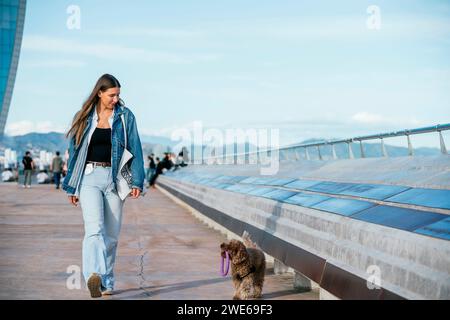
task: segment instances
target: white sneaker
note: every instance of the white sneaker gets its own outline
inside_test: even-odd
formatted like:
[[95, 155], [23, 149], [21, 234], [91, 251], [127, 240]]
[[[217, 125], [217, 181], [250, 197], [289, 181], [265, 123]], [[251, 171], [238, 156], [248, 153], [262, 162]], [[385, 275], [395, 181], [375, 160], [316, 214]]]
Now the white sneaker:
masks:
[[32, 187], [29, 185], [26, 187], [30, 189]]
[[114, 290], [111, 288], [106, 288], [106, 289], [102, 291], [102, 295], [112, 295], [114, 294]]

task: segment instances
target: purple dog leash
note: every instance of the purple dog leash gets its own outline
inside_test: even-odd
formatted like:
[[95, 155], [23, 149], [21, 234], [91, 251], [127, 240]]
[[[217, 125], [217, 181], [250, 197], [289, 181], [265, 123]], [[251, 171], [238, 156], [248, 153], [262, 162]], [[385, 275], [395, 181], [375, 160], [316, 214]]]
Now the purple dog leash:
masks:
[[230, 262], [229, 255], [227, 251], [225, 251], [226, 259], [226, 269], [224, 272], [224, 260], [225, 260], [221, 255], [221, 274], [222, 276], [226, 276], [228, 274]]

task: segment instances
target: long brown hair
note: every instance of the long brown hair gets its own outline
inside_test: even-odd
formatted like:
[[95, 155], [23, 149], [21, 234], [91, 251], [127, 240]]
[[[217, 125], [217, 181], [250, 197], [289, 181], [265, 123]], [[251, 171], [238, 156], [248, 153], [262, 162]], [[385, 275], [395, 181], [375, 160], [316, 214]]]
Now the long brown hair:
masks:
[[[65, 137], [70, 138], [75, 137], [75, 143], [77, 147], [80, 145], [82, 136], [87, 124], [86, 121], [91, 111], [97, 104], [99, 100], [98, 94], [101, 90], [103, 92], [111, 88], [120, 88], [121, 86], [118, 80], [113, 76], [109, 74], [103, 74], [98, 80], [94, 88], [91, 93], [87, 99], [83, 104], [81, 109], [76, 114], [73, 120], [71, 127], [67, 133]], [[121, 106], [125, 103], [119, 98], [118, 104]]]

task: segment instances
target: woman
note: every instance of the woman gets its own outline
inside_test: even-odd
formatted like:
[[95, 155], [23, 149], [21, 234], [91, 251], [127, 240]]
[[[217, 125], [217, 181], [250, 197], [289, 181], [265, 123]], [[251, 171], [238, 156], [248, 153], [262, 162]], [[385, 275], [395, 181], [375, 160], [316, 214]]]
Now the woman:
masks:
[[68, 171], [63, 184], [63, 189], [69, 194], [69, 202], [76, 206], [80, 202], [83, 214], [85, 234], [82, 251], [83, 265], [83, 274], [92, 297], [100, 297], [104, 294], [112, 294], [114, 287], [114, 275], [113, 271], [122, 217], [123, 202], [117, 192], [116, 185], [120, 162], [125, 146], [125, 135], [122, 119], [122, 115], [125, 123], [127, 138], [127, 150], [133, 154], [133, 158], [129, 162], [131, 173], [131, 198], [138, 198], [142, 190], [145, 177], [141, 144], [134, 115], [128, 108], [124, 107], [123, 102], [119, 97], [120, 93], [120, 82], [110, 74], [104, 74], [98, 80], [92, 92], [80, 110], [75, 116], [67, 136], [70, 140], [69, 149]]

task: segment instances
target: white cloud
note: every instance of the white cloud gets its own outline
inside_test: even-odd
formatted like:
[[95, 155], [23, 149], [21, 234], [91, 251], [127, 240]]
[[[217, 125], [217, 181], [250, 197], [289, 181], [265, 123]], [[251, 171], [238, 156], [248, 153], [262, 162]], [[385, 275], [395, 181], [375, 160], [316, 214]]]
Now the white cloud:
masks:
[[193, 133], [196, 127], [200, 127], [207, 130], [211, 127], [206, 125], [201, 121], [194, 121], [190, 122], [181, 124], [177, 124], [160, 128], [147, 128], [143, 127], [143, 128], [139, 130], [140, 134], [170, 138], [174, 132], [179, 132], [185, 130], [191, 133]]
[[394, 128], [399, 126], [418, 126], [422, 124], [422, 122], [412, 117], [407, 118], [407, 117], [401, 119], [393, 117], [388, 117], [377, 114], [366, 112], [358, 112], [351, 117], [352, 122], [360, 124], [379, 126], [390, 126]]
[[154, 63], [165, 63], [182, 64], [217, 60], [220, 56], [213, 54], [181, 54], [136, 48], [119, 45], [104, 43], [93, 43], [81, 42], [52, 37], [37, 35], [24, 36], [22, 48], [25, 50], [50, 53], [61, 53], [68, 54], [89, 56], [103, 59], [116, 61]]
[[140, 28], [136, 27], [130, 27], [128, 28], [121, 28], [102, 30], [95, 30], [90, 33], [94, 34], [107, 35], [134, 37], [140, 37], [144, 36], [153, 37], [187, 39], [202, 37], [207, 34], [203, 31], [193, 31], [182, 29], [149, 28], [145, 27]]
[[370, 15], [366, 13], [363, 6], [360, 14], [356, 15], [334, 16], [312, 16], [293, 19], [281, 18], [259, 19], [253, 19], [251, 24], [244, 20], [222, 20], [203, 25], [203, 28], [209, 30], [208, 35], [215, 35], [220, 34], [222, 35], [244, 37], [258, 37], [279, 39], [304, 40], [331, 39], [339, 39], [337, 38], [350, 39], [371, 40], [373, 35], [381, 34], [385, 37], [390, 37], [402, 39], [407, 38], [438, 38], [443, 40], [447, 39], [450, 32], [450, 23], [448, 19], [421, 15], [401, 15], [385, 14], [381, 6], [381, 30], [375, 31], [367, 28], [366, 22]]
[[27, 61], [21, 62], [21, 67], [30, 68], [78, 68], [86, 66], [86, 62], [78, 60], [62, 59], [58, 59], [60, 60], [34, 61]]
[[11, 136], [22, 135], [33, 132], [41, 133], [56, 132], [64, 133], [67, 128], [60, 125], [55, 125], [52, 121], [35, 122], [28, 120], [24, 120], [16, 122], [7, 124], [5, 130], [6, 134]]
[[[339, 16], [313, 16], [290, 19], [285, 17], [281, 18], [254, 18], [250, 24], [247, 19], [226, 19], [203, 21], [190, 26], [175, 28], [141, 27], [137, 26], [118, 28], [92, 30], [89, 34], [128, 37], [144, 37], [159, 38], [165, 40], [177, 40], [186, 41], [201, 40], [210, 41], [219, 35], [234, 36], [255, 36], [294, 39], [307, 39], [344, 37], [345, 38], [362, 36], [366, 37], [374, 31], [367, 28], [366, 21], [370, 16], [362, 6], [360, 14]], [[391, 14], [387, 15], [381, 6], [381, 30], [384, 36], [404, 37], [409, 36], [447, 36], [450, 32], [450, 23], [448, 19], [409, 14], [397, 15]], [[449, 10], [447, 5], [442, 5], [442, 11]]]
[[381, 115], [373, 114], [366, 112], [360, 112], [358, 113], [357, 113], [352, 116], [352, 120], [353, 120], [360, 123], [367, 124], [379, 124], [387, 121]]

